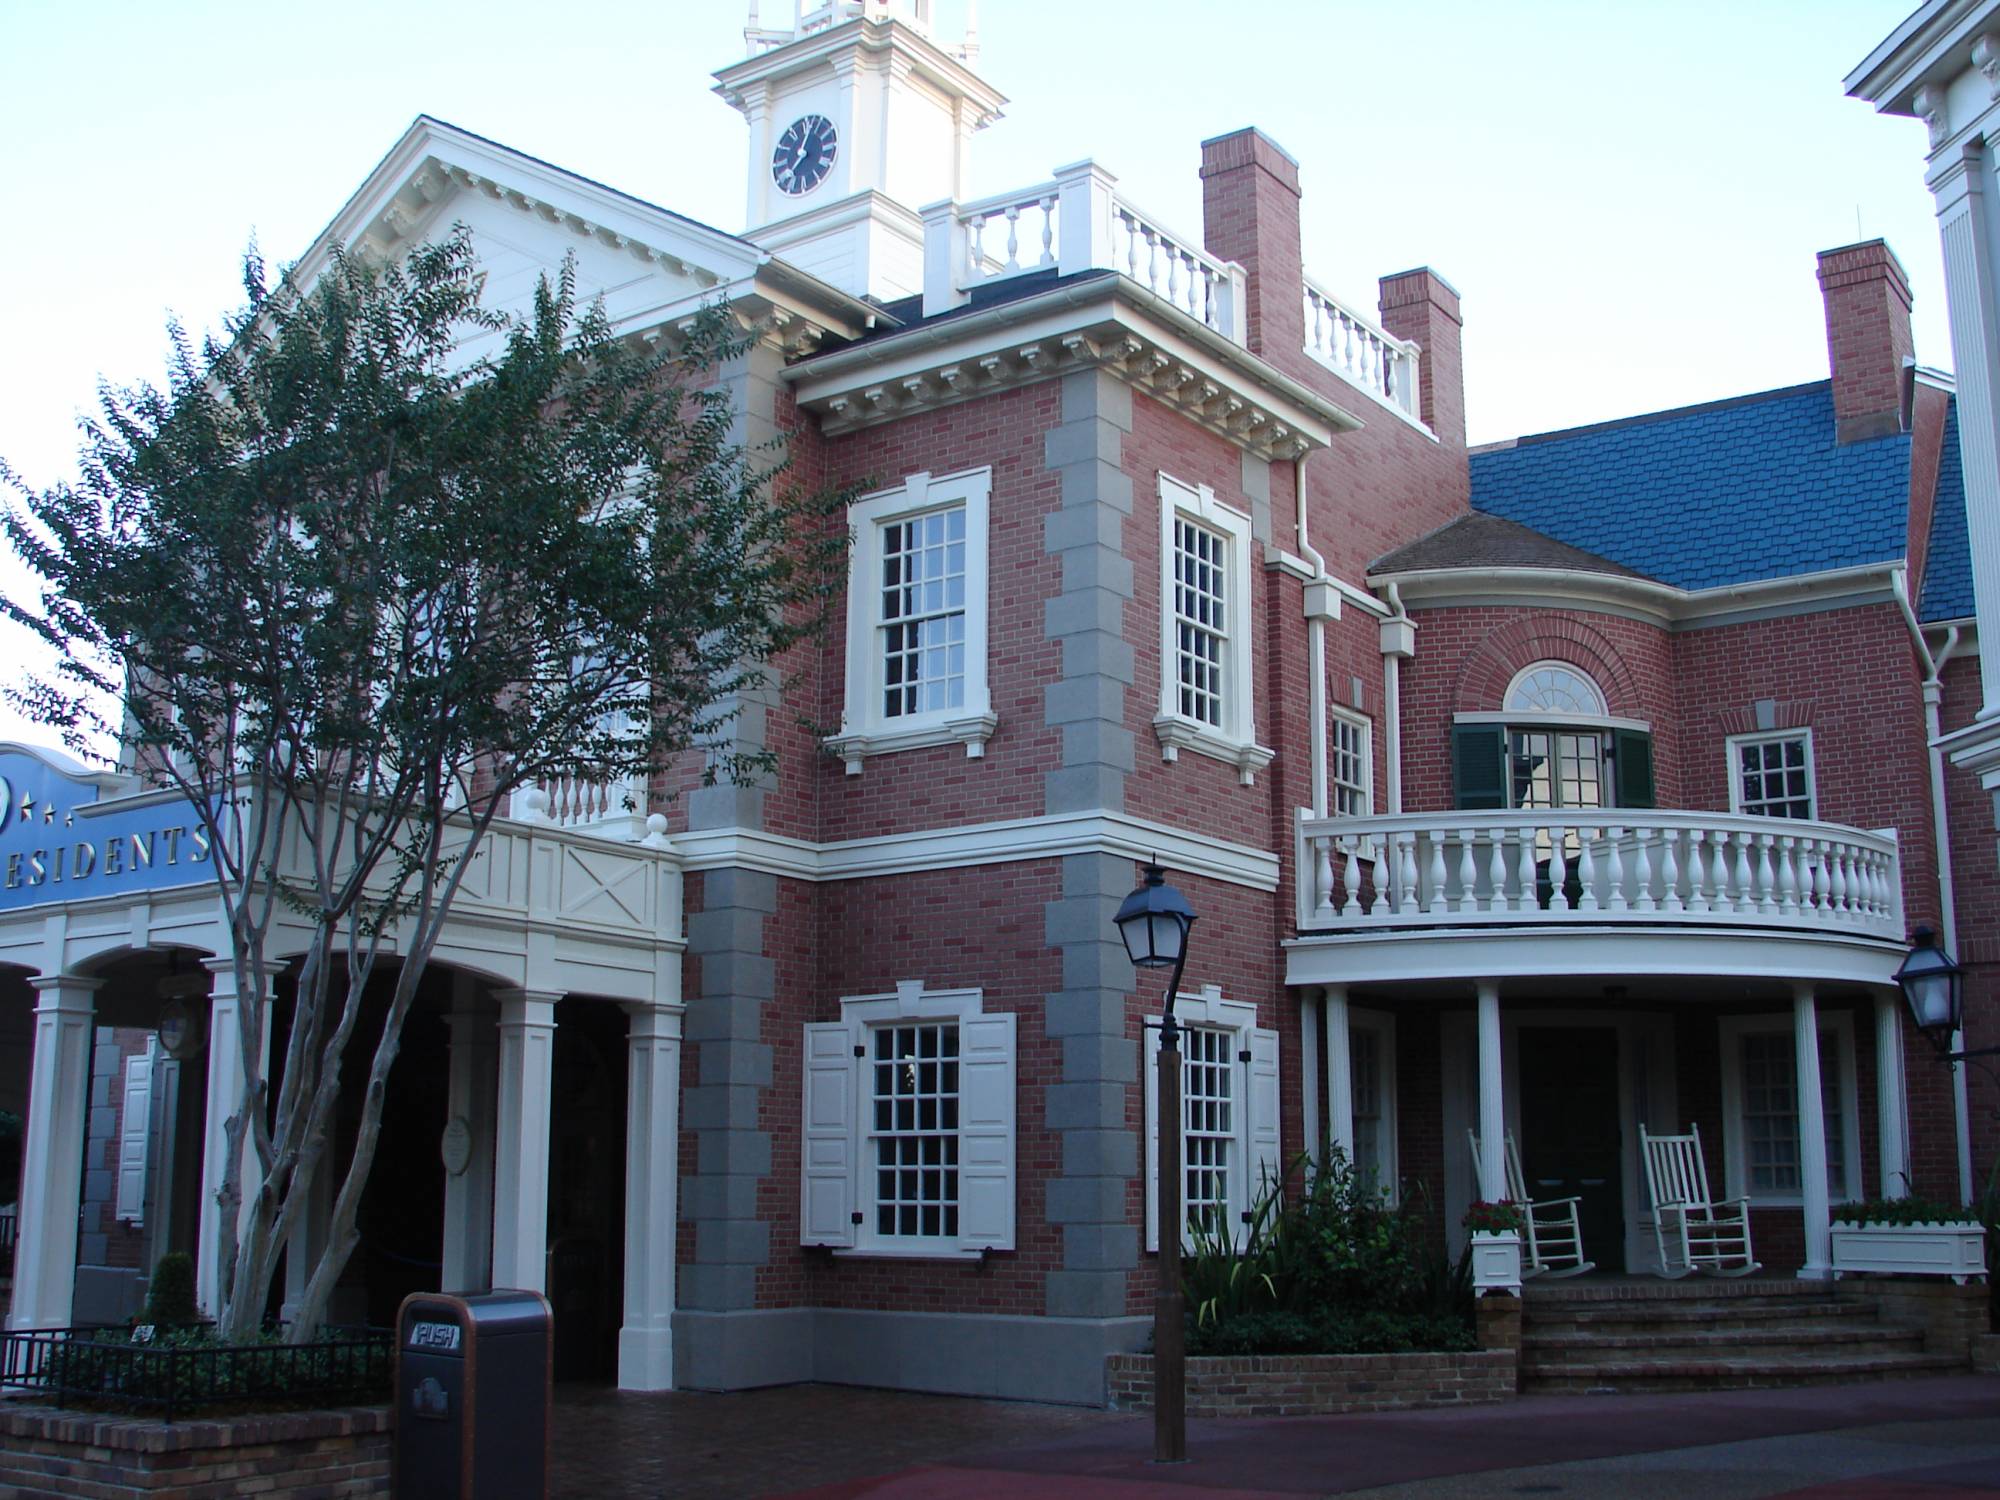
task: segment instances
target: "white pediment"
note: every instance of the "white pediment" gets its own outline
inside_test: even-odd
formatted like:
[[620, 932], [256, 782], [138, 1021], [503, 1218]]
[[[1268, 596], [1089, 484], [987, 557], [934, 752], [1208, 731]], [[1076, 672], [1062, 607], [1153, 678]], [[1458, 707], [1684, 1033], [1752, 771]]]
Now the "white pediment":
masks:
[[487, 276], [486, 305], [499, 311], [526, 313], [538, 276], [555, 273], [566, 255], [575, 257], [581, 299], [602, 296], [616, 327], [634, 333], [687, 316], [706, 302], [745, 294], [766, 258], [755, 245], [434, 120], [420, 117], [325, 230], [299, 265], [308, 280], [336, 243], [392, 258], [447, 233], [455, 222], [466, 223]]

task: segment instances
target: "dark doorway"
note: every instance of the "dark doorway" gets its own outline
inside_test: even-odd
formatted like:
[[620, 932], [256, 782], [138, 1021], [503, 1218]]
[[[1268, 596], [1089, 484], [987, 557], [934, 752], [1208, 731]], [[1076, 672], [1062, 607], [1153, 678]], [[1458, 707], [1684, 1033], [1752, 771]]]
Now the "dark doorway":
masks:
[[547, 1292], [554, 1311], [554, 1378], [559, 1381], [610, 1381], [616, 1379], [618, 1334], [622, 1319], [627, 1029], [627, 1017], [617, 1004], [572, 999], [559, 1007], [553, 1063], [550, 1154]]
[[1601, 1027], [1524, 1027], [1518, 1034], [1522, 1166], [1532, 1200], [1578, 1196], [1585, 1255], [1600, 1271], [1621, 1272], [1625, 1270], [1617, 1032]]
[[[399, 1049], [386, 1077], [376, 1152], [360, 1203], [357, 1221], [360, 1239], [331, 1310], [335, 1322], [358, 1304], [373, 1327], [393, 1327], [403, 1298], [413, 1292], [436, 1292], [441, 1284], [445, 1175], [438, 1144], [445, 1125], [448, 1031], [440, 1010], [449, 991], [450, 975], [440, 968], [427, 971], [402, 1029]], [[375, 978], [365, 998], [362, 1017], [343, 1059], [343, 1119], [329, 1201], [337, 1190], [351, 1159], [373, 1054], [386, 1014], [394, 973], [386, 971]], [[330, 1003], [338, 1007], [343, 993], [336, 979]]]

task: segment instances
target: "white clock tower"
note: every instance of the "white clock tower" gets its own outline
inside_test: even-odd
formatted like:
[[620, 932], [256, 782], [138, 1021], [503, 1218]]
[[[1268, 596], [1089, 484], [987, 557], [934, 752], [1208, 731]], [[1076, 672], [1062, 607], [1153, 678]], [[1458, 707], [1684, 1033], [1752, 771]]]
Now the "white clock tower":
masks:
[[744, 113], [749, 123], [747, 238], [839, 289], [888, 301], [922, 292], [923, 232], [918, 210], [929, 203], [966, 196], [970, 135], [998, 117], [1006, 100], [977, 75], [976, 0], [967, 0], [965, 38], [957, 47], [945, 47], [931, 30], [932, 0], [796, 0], [790, 29], [761, 30], [755, 0], [745, 38], [752, 56], [716, 73], [718, 94]]

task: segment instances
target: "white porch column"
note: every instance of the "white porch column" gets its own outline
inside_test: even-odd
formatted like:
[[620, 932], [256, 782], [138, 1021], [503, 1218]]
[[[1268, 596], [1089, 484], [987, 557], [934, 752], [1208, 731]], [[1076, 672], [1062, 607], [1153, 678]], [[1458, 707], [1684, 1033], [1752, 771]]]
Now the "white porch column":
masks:
[[31, 979], [37, 994], [31, 1080], [24, 1134], [13, 1295], [7, 1326], [22, 1329], [66, 1326], [71, 1322], [81, 1200], [83, 1147], [88, 1109], [95, 992], [103, 981], [66, 974]]
[[[498, 1035], [495, 1010], [471, 975], [454, 975], [453, 1007], [448, 1016], [449, 1036], [445, 1202], [442, 1255], [442, 1289], [447, 1292], [477, 1291], [491, 1286], [494, 1215], [494, 1163]], [[463, 1155], [463, 1170], [452, 1170], [459, 1152]]]
[[618, 1359], [618, 1387], [629, 1390], [668, 1390], [673, 1386], [672, 1318], [675, 1306], [675, 1249], [677, 1225], [678, 1120], [682, 1014], [680, 1005], [629, 1005], [629, 1061], [623, 1310]]
[[1815, 995], [1811, 984], [1794, 986], [1794, 1005], [1798, 1126], [1805, 1261], [1798, 1274], [1803, 1279], [1824, 1279], [1830, 1276], [1830, 1221], [1823, 1097]]
[[[212, 976], [209, 997], [208, 1060], [202, 1177], [197, 1229], [196, 1294], [200, 1308], [211, 1317], [221, 1312], [222, 1267], [221, 1262], [222, 1207], [218, 1199], [227, 1169], [227, 1124], [243, 1107], [243, 1056], [241, 1044], [241, 1005], [232, 958], [203, 959]], [[243, 1170], [239, 1177], [240, 1197], [237, 1214], [238, 1235], [256, 1186], [250, 1179], [257, 1160], [248, 1130], [241, 1141]], [[268, 974], [260, 977], [258, 1001], [263, 1007], [259, 1077], [269, 1078], [271, 980]]]
[[1906, 1130], [1907, 1110], [1901, 1018], [1903, 1008], [1900, 995], [1884, 992], [1876, 996], [1876, 1053], [1881, 1196], [1892, 1200], [1909, 1196], [1908, 1157]]
[[1323, 992], [1328, 1084], [1328, 1128], [1330, 1140], [1352, 1160], [1354, 1145], [1351, 1057], [1347, 988], [1343, 986], [1327, 986]]
[[1307, 988], [1300, 993], [1300, 1050], [1303, 1142], [1309, 1159], [1320, 1162], [1323, 1137], [1320, 1122], [1319, 1088], [1320, 1020], [1319, 991]]
[[500, 1007], [493, 1208], [492, 1283], [497, 1288], [546, 1291], [546, 1270], [551, 1087], [556, 1004], [562, 997], [555, 993], [508, 989], [497, 992]]
[[1494, 1203], [1507, 1197], [1504, 1160], [1505, 1117], [1502, 1090], [1502, 1039], [1497, 981], [1481, 980], [1477, 987], [1479, 1091], [1480, 1197]]

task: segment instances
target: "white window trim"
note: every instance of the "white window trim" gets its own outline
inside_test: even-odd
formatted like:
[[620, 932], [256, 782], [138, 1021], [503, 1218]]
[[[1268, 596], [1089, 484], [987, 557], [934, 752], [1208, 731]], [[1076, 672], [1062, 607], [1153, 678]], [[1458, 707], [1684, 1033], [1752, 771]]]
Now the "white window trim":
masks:
[[[1732, 1199], [1748, 1197], [1754, 1207], [1802, 1207], [1803, 1193], [1754, 1192], [1750, 1184], [1744, 1123], [1741, 1042], [1746, 1035], [1781, 1035], [1796, 1047], [1796, 1027], [1788, 1014], [1723, 1017], [1720, 1021], [1726, 1196]], [[1818, 1016], [1818, 1027], [1823, 1039], [1830, 1035], [1834, 1043], [1834, 1066], [1838, 1069], [1843, 1139], [1842, 1162], [1846, 1197], [1851, 1199], [1862, 1195], [1862, 1158], [1857, 1090], [1858, 1078], [1852, 1017], [1842, 1011]]]
[[[1375, 787], [1372, 720], [1363, 714], [1332, 704], [1329, 716], [1334, 723], [1343, 723], [1359, 731], [1360, 749], [1360, 791], [1363, 808], [1361, 816], [1371, 816], [1375, 810]], [[1332, 773], [1336, 760], [1331, 733], [1329, 739], [1328, 787], [1329, 813], [1336, 816], [1338, 782]]]
[[[1154, 726], [1164, 762], [1173, 763], [1185, 749], [1236, 767], [1241, 785], [1254, 785], [1256, 773], [1271, 762], [1275, 752], [1255, 742], [1251, 592], [1251, 522], [1248, 516], [1220, 502], [1209, 485], [1192, 486], [1163, 473], [1159, 475], [1160, 519], [1160, 589], [1161, 693]], [[1229, 620], [1224, 665], [1223, 726], [1211, 726], [1180, 712], [1174, 598], [1174, 520], [1181, 515], [1224, 536], [1228, 552], [1226, 608]]]
[[[903, 980], [893, 993], [842, 998], [840, 1022], [806, 1024], [801, 1172], [801, 1242], [840, 1254], [889, 1259], [976, 1259], [989, 1251], [1015, 1248], [1018, 1057], [1014, 1013], [984, 1011], [982, 989], [926, 990], [921, 980]], [[959, 1236], [915, 1241], [910, 1237], [877, 1235], [863, 1206], [873, 1165], [866, 1159], [868, 1036], [874, 1027], [897, 1022], [955, 1020], [960, 1028]], [[1004, 1071], [1006, 1081], [983, 1102], [968, 1075], [979, 1065]]]
[[[968, 758], [980, 758], [997, 726], [988, 679], [988, 635], [990, 466], [939, 476], [924, 471], [909, 475], [898, 487], [870, 494], [848, 507], [850, 534], [844, 710], [840, 732], [825, 739], [826, 747], [844, 760], [847, 775], [860, 775], [867, 755], [961, 742]], [[879, 537], [882, 526], [914, 514], [962, 504], [966, 514], [965, 619], [965, 703], [947, 710], [893, 718], [882, 713], [882, 661], [877, 645], [880, 631]]]
[[1816, 773], [1816, 749], [1810, 727], [1730, 735], [1726, 738], [1725, 749], [1731, 812], [1742, 814], [1742, 775], [1740, 752], [1742, 748], [1761, 744], [1803, 739], [1805, 746], [1806, 794], [1808, 805], [1807, 822], [1819, 818]]
[[[1233, 1081], [1237, 1103], [1233, 1144], [1237, 1147], [1238, 1167], [1231, 1174], [1229, 1221], [1240, 1245], [1243, 1219], [1265, 1180], [1279, 1181], [1283, 1168], [1279, 1147], [1278, 1032], [1256, 1027], [1257, 1009], [1253, 1002], [1224, 999], [1219, 986], [1207, 985], [1197, 994], [1180, 993], [1174, 1011], [1180, 1026], [1214, 1029], [1230, 1034], [1236, 1060]], [[1157, 1033], [1148, 1025], [1142, 1044], [1142, 1071], [1145, 1079], [1146, 1209], [1146, 1246], [1151, 1252], [1159, 1249], [1159, 1118]], [[1183, 1225], [1183, 1246], [1192, 1244]]]
[[[1376, 1184], [1391, 1204], [1400, 1201], [1398, 1112], [1397, 1106], [1396, 1029], [1394, 1013], [1349, 1007], [1349, 1034], [1365, 1032], [1376, 1037], [1383, 1126], [1377, 1160], [1374, 1164], [1377, 1173]], [[1350, 1055], [1350, 1090], [1352, 1067]], [[1361, 1164], [1356, 1161], [1351, 1164], [1358, 1168]]]

